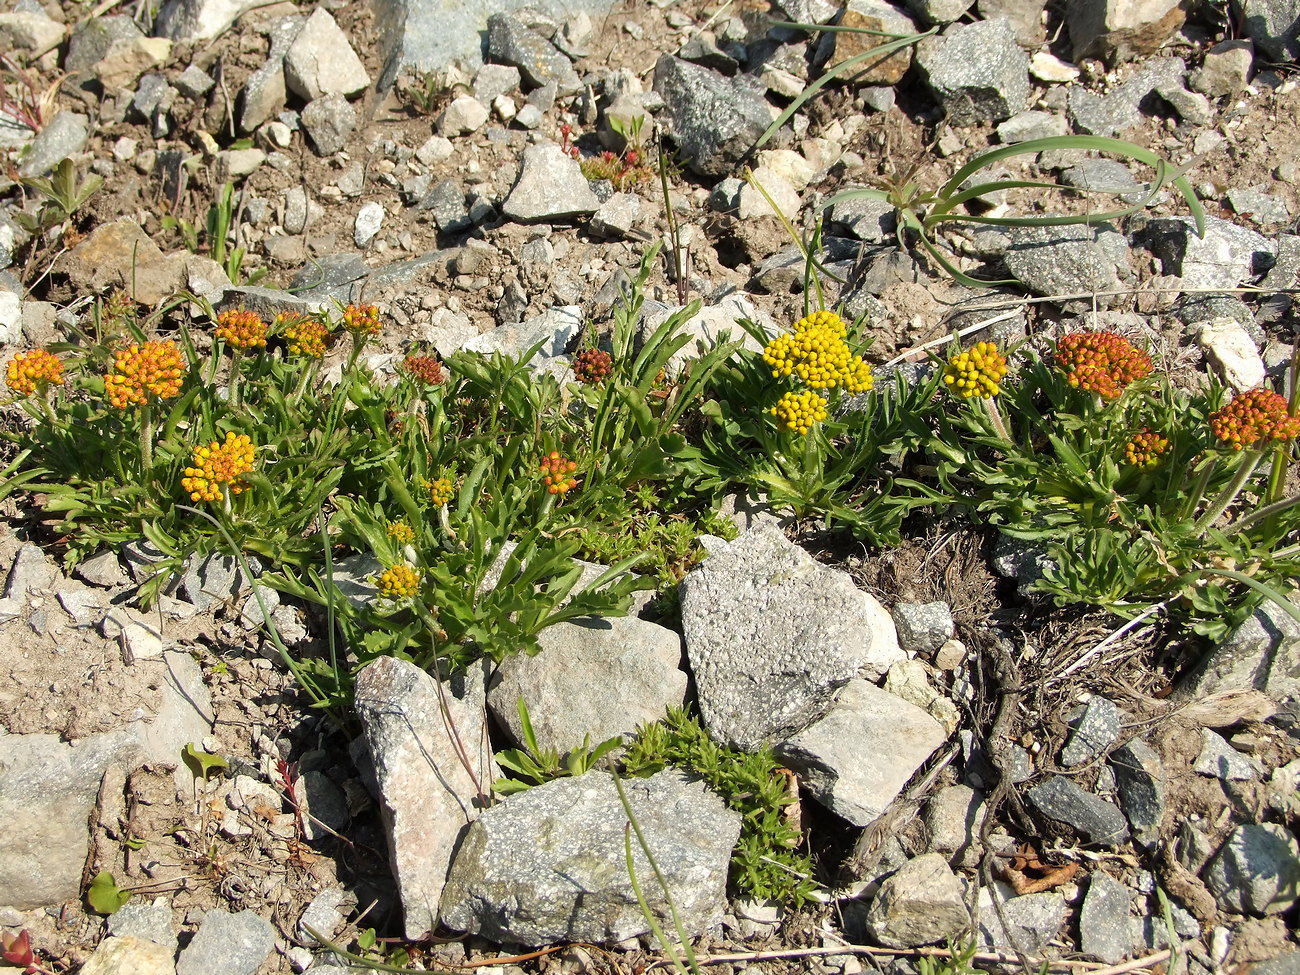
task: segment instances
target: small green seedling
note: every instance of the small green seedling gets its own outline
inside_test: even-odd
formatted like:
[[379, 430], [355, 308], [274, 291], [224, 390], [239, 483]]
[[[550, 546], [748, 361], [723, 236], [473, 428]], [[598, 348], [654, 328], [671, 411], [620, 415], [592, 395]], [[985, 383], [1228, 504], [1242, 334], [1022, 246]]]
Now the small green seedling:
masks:
[[93, 911], [106, 916], [115, 913], [129, 901], [132, 893], [119, 887], [111, 873], [106, 871], [100, 871], [91, 881], [86, 894], [87, 902]]

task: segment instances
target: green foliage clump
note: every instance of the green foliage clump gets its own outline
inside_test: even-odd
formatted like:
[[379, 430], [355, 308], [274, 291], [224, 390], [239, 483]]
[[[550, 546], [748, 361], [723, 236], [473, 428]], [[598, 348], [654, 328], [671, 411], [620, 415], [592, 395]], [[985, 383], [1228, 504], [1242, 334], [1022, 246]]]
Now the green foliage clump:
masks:
[[712, 740], [697, 718], [682, 709], [670, 709], [664, 721], [640, 727], [621, 763], [625, 775], [648, 776], [669, 766], [679, 766], [699, 776], [743, 817], [739, 843], [733, 852], [730, 881], [734, 890], [748, 896], [802, 904], [815, 889], [812, 864], [807, 855], [798, 851], [802, 838], [785, 813], [785, 808], [798, 799], [789, 792], [788, 781], [769, 749], [746, 753], [720, 746]]

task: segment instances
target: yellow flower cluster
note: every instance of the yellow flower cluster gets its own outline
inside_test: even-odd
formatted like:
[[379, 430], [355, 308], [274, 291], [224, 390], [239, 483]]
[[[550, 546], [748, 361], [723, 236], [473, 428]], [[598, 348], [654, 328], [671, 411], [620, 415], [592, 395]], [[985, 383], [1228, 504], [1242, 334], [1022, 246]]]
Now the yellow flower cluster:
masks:
[[873, 378], [869, 364], [853, 355], [846, 342], [847, 327], [841, 318], [832, 312], [820, 311], [804, 317], [794, 325], [792, 332], [781, 335], [769, 342], [763, 353], [764, 361], [772, 368], [774, 379], [794, 375], [812, 389], [830, 389], [841, 387], [854, 395], [872, 389]]
[[9, 388], [19, 395], [29, 395], [52, 385], [57, 385], [63, 382], [63, 364], [56, 356], [44, 349], [37, 349], [20, 354], [11, 359], [6, 369], [6, 381]]
[[218, 315], [215, 336], [234, 348], [244, 350], [263, 348], [267, 345], [267, 327], [262, 318], [250, 310], [241, 308], [225, 310]]
[[174, 342], [167, 340], [133, 344], [117, 353], [113, 372], [105, 376], [105, 393], [114, 407], [122, 409], [130, 405], [145, 405], [150, 394], [160, 399], [166, 399], [178, 395], [185, 372], [185, 367], [181, 352]]
[[1130, 465], [1142, 469], [1150, 469], [1159, 465], [1164, 454], [1169, 450], [1169, 440], [1148, 428], [1142, 428], [1125, 445], [1125, 458]]
[[400, 563], [385, 570], [381, 575], [378, 582], [379, 594], [381, 598], [396, 600], [414, 596], [419, 592], [420, 578], [420, 573], [413, 567], [405, 563]]
[[827, 401], [819, 395], [810, 391], [803, 391], [798, 393], [786, 392], [770, 412], [789, 430], [805, 436], [813, 424], [827, 419]]
[[323, 322], [315, 318], [295, 313], [280, 313], [275, 320], [276, 329], [288, 342], [289, 354], [318, 359], [324, 357], [329, 345], [329, 329]]
[[349, 305], [344, 309], [343, 320], [343, 327], [353, 333], [372, 337], [378, 335], [381, 330], [378, 307], [371, 305]]
[[428, 493], [432, 504], [436, 507], [442, 507], [450, 502], [454, 494], [454, 485], [449, 477], [440, 477], [432, 481], [424, 480], [424, 486]]
[[408, 544], [414, 541], [415, 537], [415, 532], [411, 525], [404, 519], [400, 519], [388, 523], [386, 531], [388, 536], [392, 538], [400, 544]]
[[193, 466], [186, 468], [181, 483], [194, 502], [222, 500], [224, 488], [233, 496], [243, 492], [247, 487], [240, 477], [253, 469], [255, 448], [247, 435], [238, 435], [228, 431], [224, 441], [214, 441], [207, 445], [195, 448], [193, 455]]
[[943, 381], [952, 393], [963, 398], [996, 396], [1000, 391], [1000, 382], [1007, 372], [1007, 363], [994, 344], [987, 342], [978, 342], [969, 351], [964, 351], [953, 357], [945, 367]]

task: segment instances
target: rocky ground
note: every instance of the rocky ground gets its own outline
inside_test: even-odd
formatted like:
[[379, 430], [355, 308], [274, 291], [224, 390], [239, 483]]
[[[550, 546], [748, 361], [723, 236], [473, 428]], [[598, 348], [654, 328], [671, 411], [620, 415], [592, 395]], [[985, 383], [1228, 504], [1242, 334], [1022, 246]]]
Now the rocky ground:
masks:
[[[1290, 359], [1299, 254], [1295, 3], [1263, 0], [1235, 4], [913, 0], [896, 8], [874, 0], [717, 3], [580, 4], [545, 12], [487, 3], [436, 16], [399, 0], [309, 5], [172, 0], [161, 7], [17, 2], [0, 11], [0, 151], [0, 338], [9, 353], [68, 339], [96, 296], [120, 290], [150, 309], [182, 291], [271, 313], [338, 300], [376, 302], [390, 322], [381, 351], [542, 348], [561, 367], [585, 322], [601, 323], [646, 247], [670, 230], [657, 174], [626, 158], [590, 181], [574, 158], [620, 151], [639, 117], [642, 160], [662, 145], [676, 154], [669, 196], [688, 268], [678, 282], [662, 260], [651, 282], [656, 301], [701, 297], [711, 329], [740, 315], [785, 324], [802, 314], [803, 260], [764, 197], [738, 178], [746, 164], [793, 224], [806, 231], [830, 194], [887, 177], [936, 186], [980, 149], [1060, 133], [1118, 135], [1185, 165], [1210, 218], [1199, 239], [1177, 194], [1162, 188], [1149, 211], [1091, 230], [954, 231], [946, 239], [962, 268], [1020, 285], [972, 292], [895, 248], [888, 210], [862, 201], [836, 207], [826, 222], [827, 300], [866, 317], [878, 365], [982, 320], [1003, 340], [1084, 322], [1142, 338], [1182, 382], [1253, 387]], [[1016, 587], [1032, 567], [1020, 552], [951, 520], [917, 522], [899, 549], [867, 552], [741, 506], [739, 541], [717, 549], [683, 587], [681, 633], [634, 618], [604, 636], [564, 629], [516, 680], [556, 695], [538, 730], [564, 741], [563, 715], [633, 715], [683, 701], [682, 638], [701, 709], [735, 745], [770, 739], [797, 776], [821, 896], [797, 911], [721, 898], [732, 815], [700, 788], [664, 775], [632, 798], [662, 854], [704, 955], [732, 955], [709, 969], [854, 973], [870, 965], [915, 972], [929, 948], [974, 935], [982, 965], [1105, 969], [1131, 960], [1151, 971], [1297, 971], [1300, 631], [1282, 612], [1265, 610], [1222, 645], [1207, 648], [1141, 628], [1114, 640], [1114, 618], [1052, 609]], [[638, 972], [662, 956], [623, 893], [587, 911], [518, 871], [543, 856], [530, 842], [549, 829], [622, 857], [622, 809], [603, 785], [556, 783], [550, 803], [504, 803], [474, 828], [483, 861], [446, 870], [476, 779], [447, 786], [426, 752], [441, 730], [433, 680], [394, 665], [357, 690], [360, 733], [350, 741], [305, 705], [260, 628], [246, 579], [219, 558], [197, 563], [149, 613], [132, 606], [145, 555], [128, 545], [62, 572], [59, 542], [22, 495], [5, 500], [0, 564], [11, 565], [0, 613], [0, 929], [28, 933], [48, 971], [265, 973], [340, 965], [307, 929], [345, 945], [369, 928], [425, 967]], [[814, 98], [761, 152], [749, 152], [780, 108], [863, 40], [770, 25], [839, 22], [937, 35]], [[1010, 160], [1007, 174], [1139, 194], [1150, 174], [1070, 149]], [[43, 224], [31, 182], [62, 172], [104, 182], [87, 200]], [[1013, 187], [988, 213], [1081, 212], [1098, 198]], [[322, 620], [286, 598], [273, 612], [283, 638], [304, 655], [321, 649]], [[784, 714], [741, 690], [793, 661], [803, 673]], [[201, 228], [229, 184], [232, 244], [247, 251], [238, 268]], [[87, 909], [86, 884], [104, 870], [133, 897], [108, 919]], [[453, 694], [467, 740], [488, 740], [482, 689], [471, 681]], [[619, 652], [637, 679], [606, 688], [570, 679]], [[185, 747], [226, 761], [212, 773], [177, 761]], [[508, 729], [512, 700], [504, 690], [485, 706]], [[484, 906], [495, 882], [517, 909]]]

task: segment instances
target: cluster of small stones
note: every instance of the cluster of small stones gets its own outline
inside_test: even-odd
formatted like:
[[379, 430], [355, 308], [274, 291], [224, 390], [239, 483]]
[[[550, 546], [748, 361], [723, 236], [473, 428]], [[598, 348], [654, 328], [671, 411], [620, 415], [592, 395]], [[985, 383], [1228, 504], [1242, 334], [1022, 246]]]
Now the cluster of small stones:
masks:
[[[752, 162], [766, 196], [733, 175], [778, 108], [830, 67], [866, 49], [852, 33], [800, 34], [729, 13], [706, 25], [675, 9], [659, 14], [675, 48], [644, 64], [608, 67], [582, 57], [609, 10], [573, 4], [558, 17], [470, 3], [436, 24], [417, 3], [375, 0], [376, 48], [343, 30], [329, 5], [296, 9], [211, 0], [167, 0], [147, 33], [123, 13], [65, 25], [28, 6], [0, 15], [2, 47], [69, 76], [60, 113], [39, 133], [0, 124], [0, 145], [30, 179], [68, 159], [115, 182], [146, 179], [154, 195], [176, 197], [196, 147], [212, 181], [241, 189], [240, 242], [266, 267], [295, 273], [289, 291], [238, 287], [211, 258], [159, 247], [155, 220], [126, 216], [93, 227], [53, 268], [77, 295], [123, 288], [148, 307], [181, 290], [268, 316], [368, 298], [397, 323], [383, 366], [404, 346], [515, 352], [545, 340], [537, 365], [566, 374], [584, 320], [605, 317], [637, 252], [663, 230], [653, 186], [624, 191], [588, 179], [558, 143], [565, 123], [619, 152], [632, 118], [671, 141], [695, 182], [671, 200], [693, 255], [687, 285], [706, 305], [689, 326], [703, 344], [744, 315], [775, 331], [781, 297], [802, 286], [803, 256], [752, 231], [775, 221], [768, 197], [796, 224], [835, 190], [866, 183], [867, 113], [892, 113], [900, 86], [929, 100], [939, 152], [957, 161], [988, 145], [1068, 133], [1130, 136], [1159, 112], [1175, 162], [1232, 147], [1237, 101], [1284, 99], [1295, 85], [1268, 66], [1300, 55], [1286, 0], [1243, 0], [1240, 38], [1199, 44], [1190, 60], [1161, 50], [1198, 36], [1181, 3], [1079, 0], [1049, 43], [1041, 0], [784, 1], [786, 19], [906, 32], [936, 25], [939, 33], [854, 79], [854, 112], [815, 129], [800, 115]], [[946, 605], [898, 603], [889, 609], [785, 540], [771, 515], [749, 511], [737, 542], [719, 544], [683, 585], [681, 632], [635, 617], [552, 628], [541, 655], [439, 690], [428, 675], [386, 660], [363, 672], [357, 691], [363, 743], [302, 773], [292, 803], [272, 787], [283, 752], [264, 732], [242, 744], [258, 761], [208, 786], [228, 838], [260, 816], [281, 845], [352, 829], [352, 799], [367, 793], [382, 815], [402, 931], [417, 938], [439, 924], [511, 944], [574, 940], [624, 943], [647, 932], [622, 868], [622, 807], [603, 772], [533, 790], [483, 810], [479, 789], [497, 770], [447, 753], [436, 701], [450, 702], [467, 732], [489, 713], [517, 745], [515, 698], [525, 690], [542, 743], [562, 748], [627, 732], [685, 700], [689, 681], [710, 734], [734, 748], [771, 747], [798, 776], [806, 798], [858, 828], [877, 822], [929, 762], [948, 756], [952, 770], [925, 802], [923, 839], [891, 833], [840, 899], [841, 935], [856, 943], [908, 948], [963, 938], [1040, 957], [1074, 951], [1108, 964], [1178, 945], [1197, 975], [1284, 951], [1300, 876], [1294, 824], [1300, 772], [1291, 704], [1300, 691], [1300, 626], [1265, 608], [1214, 649], [1178, 689], [1196, 748], [1129, 719], [1122, 701], [1094, 694], [1068, 715], [1066, 742], [980, 742], [961, 724], [976, 672]], [[101, 633], [129, 683], [160, 688], [153, 710], [71, 745], [50, 734], [5, 734], [0, 777], [0, 927], [13, 932], [80, 894], [83, 872], [103, 853], [85, 828], [109, 781], [142, 764], [173, 765], [185, 744], [235, 751], [213, 726], [207, 686], [177, 636], [186, 626], [236, 644], [262, 622], [247, 579], [222, 560], [196, 560], [156, 615], [129, 608], [153, 554], [139, 542], [86, 563], [69, 579], [32, 544], [17, 548], [0, 608], [7, 653], [31, 639], [47, 654], [63, 632]], [[964, 263], [1001, 268], [1034, 294], [1100, 293], [1074, 324], [1138, 335], [1159, 313], [1233, 390], [1251, 389], [1284, 367], [1290, 350], [1267, 338], [1259, 312], [1228, 291], [1294, 287], [1300, 254], [1291, 226], [1296, 162], [1282, 161], [1269, 185], [1196, 188], [1234, 219], [1210, 218], [1203, 238], [1179, 215], [1128, 226], [980, 231], [963, 244]], [[293, 925], [236, 909], [175, 917], [169, 899], [137, 900], [111, 918], [88, 972], [250, 973], [327, 964], [315, 935], [334, 937], [359, 911], [356, 893], [327, 883]], [[726, 860], [739, 824], [716, 796], [673, 773], [638, 784], [632, 797], [692, 934], [721, 930], [737, 944], [778, 930], [779, 908], [725, 901]], [[888, 315], [880, 295], [919, 272], [892, 247], [892, 213], [866, 200], [833, 208], [823, 241], [830, 268], [852, 284], [827, 294], [870, 322]], [[984, 848], [1011, 862], [1031, 838], [999, 819], [984, 830], [984, 802], [1007, 780], [1036, 814], [1087, 852], [1068, 876], [1040, 889], [1026, 872], [979, 890], [976, 922], [968, 890]], [[66, 338], [78, 313], [27, 294], [14, 261], [32, 246], [11, 182], [0, 179], [0, 343], [15, 351]], [[442, 69], [455, 93], [415, 139], [366, 125], [367, 99], [382, 97], [398, 73]], [[1023, 174], [1143, 196], [1127, 168], [1068, 149], [1038, 157]], [[232, 30], [263, 60], [228, 77], [201, 53]], [[1023, 585], [1042, 572], [1040, 555], [1006, 542], [994, 566]], [[261, 590], [290, 644], [307, 639], [300, 612]], [[1148, 287], [1131, 312], [1109, 293], [1135, 286], [1153, 261], [1170, 298]], [[556, 862], [537, 849], [538, 829], [568, 829]], [[637, 41], [644, 23], [616, 12], [612, 28]], [[176, 795], [192, 801], [194, 777], [178, 768]], [[825, 971], [859, 971], [852, 956], [834, 956]], [[359, 564], [351, 590], [363, 599], [371, 571]], [[671, 309], [651, 300], [643, 311], [651, 326]], [[321, 177], [279, 187], [301, 165]], [[1231, 812], [1250, 794], [1254, 819]], [[230, 124], [252, 147], [230, 146]]]

